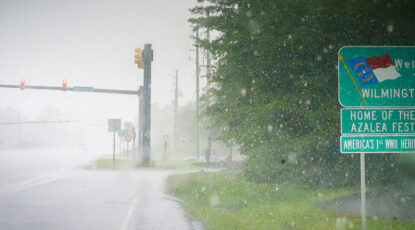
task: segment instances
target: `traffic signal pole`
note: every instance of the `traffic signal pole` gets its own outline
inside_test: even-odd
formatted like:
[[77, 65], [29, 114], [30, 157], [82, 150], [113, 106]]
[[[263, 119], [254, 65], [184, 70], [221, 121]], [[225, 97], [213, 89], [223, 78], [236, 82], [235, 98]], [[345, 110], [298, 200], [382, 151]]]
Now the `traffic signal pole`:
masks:
[[[73, 87], [68, 87], [64, 90], [66, 91], [85, 92], [103, 93], [118, 94], [136, 95], [139, 96], [141, 95], [141, 91], [139, 89], [138, 91], [128, 90], [107, 89], [98, 89], [93, 87], [85, 86], [75, 86]], [[55, 90], [62, 91], [63, 89], [62, 87], [48, 86], [24, 86], [24, 89], [28, 89], [49, 90]], [[16, 85], [10, 85], [0, 84], [0, 88], [21, 88], [20, 86]]]
[[143, 150], [143, 161], [142, 161], [144, 165], [149, 165], [150, 163], [151, 146], [150, 142], [151, 130], [151, 63], [153, 60], [153, 51], [151, 48], [151, 44], [146, 44], [143, 51], [144, 73], [143, 96], [143, 101], [144, 99], [143, 106], [143, 131], [142, 129], [143, 134], [142, 138]]
[[81, 86], [67, 87], [67, 81], [65, 78], [61, 87], [51, 86], [26, 86], [26, 79], [24, 78], [20, 79], [20, 84], [16, 85], [0, 84], [0, 88], [20, 88], [21, 90], [28, 89], [48, 90], [65, 91], [83, 92], [104, 93], [115, 94], [134, 95], [139, 96], [139, 119], [138, 123], [139, 128], [138, 135], [138, 141], [140, 152], [143, 156], [142, 161], [144, 165], [149, 165], [150, 163], [151, 146], [150, 142], [151, 128], [151, 63], [153, 60], [153, 51], [151, 48], [151, 44], [146, 44], [144, 49], [141, 53], [141, 49], [136, 49], [135, 61], [139, 68], [144, 68], [144, 83], [137, 91], [131, 90], [105, 89], [99, 89], [89, 86]]
[[[143, 106], [144, 102], [143, 101], [143, 97], [139, 97], [139, 109], [138, 126], [138, 136], [137, 134], [139, 149], [139, 154], [141, 154], [143, 155], [143, 135]], [[140, 86], [141, 91], [142, 90], [142, 86]]]

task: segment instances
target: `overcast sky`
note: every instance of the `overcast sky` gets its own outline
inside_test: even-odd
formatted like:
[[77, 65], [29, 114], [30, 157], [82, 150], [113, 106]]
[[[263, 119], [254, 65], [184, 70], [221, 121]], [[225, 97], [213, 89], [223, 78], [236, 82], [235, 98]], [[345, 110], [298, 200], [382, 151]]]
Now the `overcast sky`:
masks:
[[[180, 85], [182, 93], [181, 105], [195, 99], [195, 69], [193, 44], [190, 25], [187, 21], [190, 16], [188, 9], [197, 4], [195, 0], [50, 0], [0, 0], [0, 84], [18, 84], [20, 78], [26, 76], [27, 85], [41, 85], [60, 86], [64, 78], [68, 80], [68, 86], [94, 86], [98, 88], [110, 88], [136, 90], [142, 82], [143, 71], [138, 69], [134, 62], [134, 47], [144, 47], [144, 43], [151, 43], [154, 51], [154, 61], [152, 67], [152, 102], [162, 105], [170, 104], [173, 98], [175, 69], [179, 69]], [[105, 118], [116, 117], [132, 121], [137, 114], [137, 97], [133, 96], [51, 91], [7, 89], [0, 89], [0, 110], [9, 107], [20, 108], [23, 117], [33, 118], [48, 106], [52, 106], [67, 114], [68, 118], [96, 119], [102, 122]]]

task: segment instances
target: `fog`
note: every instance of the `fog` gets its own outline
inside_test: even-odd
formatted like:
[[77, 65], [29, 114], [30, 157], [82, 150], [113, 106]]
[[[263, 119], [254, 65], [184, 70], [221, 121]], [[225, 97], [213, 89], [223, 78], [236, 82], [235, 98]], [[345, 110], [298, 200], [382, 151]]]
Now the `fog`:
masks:
[[[194, 52], [191, 27], [187, 21], [190, 16], [189, 9], [197, 3], [191, 0], [179, 1], [60, 1], [32, 1], [0, 1], [0, 84], [18, 84], [20, 78], [25, 77], [27, 85], [61, 86], [63, 79], [67, 79], [69, 87], [78, 86], [92, 86], [96, 88], [136, 90], [143, 80], [143, 71], [134, 64], [134, 48], [143, 47], [147, 43], [151, 43], [154, 51], [154, 60], [152, 64], [152, 102], [153, 106], [152, 141], [156, 152], [161, 150], [163, 135], [173, 135], [173, 112], [171, 108], [174, 97], [174, 76], [177, 69], [179, 74], [179, 107], [193, 105], [195, 100], [195, 71]], [[1, 125], [0, 138], [3, 147], [11, 147], [18, 143], [19, 130], [21, 144], [44, 145], [78, 145], [82, 143], [96, 143], [111, 152], [112, 135], [106, 131], [107, 119], [118, 118], [125, 122], [138, 122], [138, 97], [131, 95], [106, 95], [90, 93], [9, 89], [1, 88], [0, 93], [0, 122], [55, 121], [69, 120], [80, 121], [76, 123]], [[164, 109], [168, 109], [168, 113], [158, 114]], [[201, 79], [201, 88], [206, 81]]]

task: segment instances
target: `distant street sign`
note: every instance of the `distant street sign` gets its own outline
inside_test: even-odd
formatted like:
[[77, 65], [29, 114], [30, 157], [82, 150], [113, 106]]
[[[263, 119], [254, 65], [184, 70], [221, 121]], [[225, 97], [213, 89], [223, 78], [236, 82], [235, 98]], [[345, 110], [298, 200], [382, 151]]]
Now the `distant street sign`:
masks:
[[400, 109], [394, 108], [370, 109], [363, 109], [347, 108], [341, 110], [341, 133], [344, 134], [409, 134], [415, 134], [415, 109], [408, 109], [404, 108]]
[[72, 89], [72, 91], [87, 92], [93, 92], [95, 91], [94, 87], [80, 86], [74, 86]]
[[116, 131], [120, 130], [121, 126], [121, 120], [119, 119], [108, 119], [108, 131], [111, 132], [118, 132]]
[[181, 135], [180, 139], [182, 143], [186, 143], [187, 141], [187, 135]]
[[135, 138], [131, 137], [133, 136], [128, 134], [124, 136], [124, 139], [126, 142], [130, 142]]
[[344, 107], [358, 107], [362, 106], [373, 107], [394, 107], [415, 106], [415, 47], [389, 47], [385, 46], [379, 47], [354, 47], [343, 47], [339, 52], [338, 66], [339, 76], [339, 102]]
[[415, 136], [393, 135], [388, 136], [342, 136], [340, 140], [341, 150], [342, 153], [415, 153]]
[[124, 122], [124, 130], [129, 133], [131, 133], [133, 128], [133, 123], [131, 122]]
[[119, 130], [118, 133], [118, 137], [123, 138], [127, 133], [123, 130]]

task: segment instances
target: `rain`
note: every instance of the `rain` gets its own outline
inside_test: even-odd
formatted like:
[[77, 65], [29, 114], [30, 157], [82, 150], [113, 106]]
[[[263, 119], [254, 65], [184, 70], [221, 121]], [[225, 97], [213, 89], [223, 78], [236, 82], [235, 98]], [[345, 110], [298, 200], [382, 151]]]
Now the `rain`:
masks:
[[411, 94], [415, 89], [415, 5], [410, 1], [378, 0], [373, 1], [193, 0], [128, 0], [124, 1], [0, 0], [0, 209], [0, 229], [178, 229], [182, 230], [273, 229], [415, 229], [415, 131], [412, 126], [415, 122], [415, 102]]

